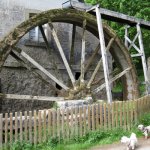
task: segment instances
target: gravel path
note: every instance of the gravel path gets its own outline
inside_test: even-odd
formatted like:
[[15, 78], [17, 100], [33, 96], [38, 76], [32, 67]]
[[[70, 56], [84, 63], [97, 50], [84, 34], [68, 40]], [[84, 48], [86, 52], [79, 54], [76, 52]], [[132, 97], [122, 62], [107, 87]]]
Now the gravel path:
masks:
[[[115, 143], [115, 144], [103, 146], [99, 146], [91, 148], [90, 150], [126, 150], [126, 146], [120, 143]], [[137, 146], [136, 150], [150, 150], [150, 139], [147, 140], [143, 139], [139, 139], [138, 142], [138, 148]]]

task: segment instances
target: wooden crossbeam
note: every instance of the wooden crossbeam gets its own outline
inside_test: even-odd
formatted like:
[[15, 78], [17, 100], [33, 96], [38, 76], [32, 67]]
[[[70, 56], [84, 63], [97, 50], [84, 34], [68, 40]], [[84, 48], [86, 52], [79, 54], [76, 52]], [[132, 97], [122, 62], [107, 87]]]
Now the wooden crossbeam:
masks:
[[[89, 81], [87, 85], [88, 89], [91, 85], [91, 84], [93, 81], [102, 63], [102, 58], [101, 58], [98, 63]], [[109, 42], [107, 48], [106, 47], [106, 51], [107, 53], [110, 49], [115, 39], [116, 38], [112, 38]]]
[[26, 53], [21, 49], [17, 47], [12, 48], [17, 51], [19, 54], [20, 52], [20, 55], [24, 57], [26, 59], [33, 65], [36, 67], [47, 76], [59, 85], [63, 88], [63, 89], [68, 90], [69, 88], [61, 82], [54, 76], [48, 71], [38, 63]]
[[[110, 84], [116, 80], [124, 75], [128, 72], [129, 72], [129, 71], [131, 68], [132, 67], [128, 68], [123, 71], [111, 79], [110, 78], [110, 82], [109, 80]], [[96, 93], [98, 92], [104, 88], [106, 87], [106, 83], [104, 83], [98, 87], [91, 92]]]
[[67, 60], [62, 47], [59, 40], [53, 25], [52, 23], [49, 23], [49, 25], [51, 29], [52, 34], [58, 49], [60, 53], [61, 57], [63, 61], [67, 71], [73, 85], [75, 88], [75, 79], [70, 67]]
[[128, 49], [130, 50], [133, 45], [138, 37], [139, 35], [139, 33], [137, 33], [134, 38]]
[[10, 99], [21, 100], [32, 100], [47, 101], [64, 101], [64, 97], [54, 97], [42, 96], [38, 96], [26, 95], [22, 95], [10, 94], [6, 94], [0, 93], [0, 98]]

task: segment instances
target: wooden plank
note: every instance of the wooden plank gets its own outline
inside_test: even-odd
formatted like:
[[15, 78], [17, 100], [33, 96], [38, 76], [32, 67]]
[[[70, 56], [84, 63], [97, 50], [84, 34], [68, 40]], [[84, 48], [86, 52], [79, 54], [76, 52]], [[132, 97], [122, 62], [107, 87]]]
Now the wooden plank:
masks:
[[57, 109], [57, 136], [60, 143], [60, 109]]
[[49, 138], [52, 134], [52, 114], [50, 108], [48, 111], [48, 136]]
[[57, 137], [56, 136], [56, 111], [54, 109], [52, 113], [53, 115], [53, 138]]
[[37, 143], [37, 117], [36, 110], [34, 110], [34, 145], [38, 144]]
[[109, 104], [107, 104], [108, 116], [108, 129], [111, 130], [111, 105]]
[[92, 131], [95, 131], [95, 105], [92, 105]]
[[85, 68], [85, 40], [86, 26], [86, 19], [84, 19], [83, 24], [83, 29], [82, 40], [82, 44], [81, 57], [81, 71], [80, 80], [80, 84], [81, 86], [84, 82]]
[[97, 104], [95, 105], [96, 109], [96, 130], [100, 129], [99, 128], [99, 118], [98, 105]]
[[109, 80], [109, 72], [108, 65], [107, 56], [105, 44], [104, 35], [103, 29], [102, 20], [100, 12], [100, 9], [97, 7], [95, 8], [96, 12], [96, 16], [98, 28], [99, 38], [101, 50], [102, 59], [103, 61], [102, 60], [103, 64], [104, 74], [106, 86], [107, 99], [108, 103], [112, 103], [112, 99], [111, 88]]
[[118, 102], [115, 102], [115, 113], [116, 111], [115, 115], [116, 113], [115, 120], [116, 124], [115, 122], [116, 128], [118, 128], [118, 113], [119, 115], [118, 108]]
[[106, 103], [103, 104], [104, 112], [104, 128], [106, 131], [107, 127], [107, 121], [106, 108]]
[[64, 101], [64, 97], [54, 97], [40, 96], [25, 95], [8, 94], [6, 94], [0, 93], [0, 97], [8, 99], [12, 99], [25, 100], [33, 100], [48, 101]]
[[101, 102], [99, 106], [100, 110], [100, 127], [103, 128], [103, 106]]
[[[97, 74], [100, 67], [102, 63], [102, 57], [97, 64], [97, 65], [89, 81], [87, 85], [87, 87], [90, 87], [92, 83], [95, 78], [96, 74]], [[111, 38], [111, 40], [110, 40], [106, 49], [106, 51], [109, 51], [115, 39], [116, 38]]]
[[18, 118], [18, 113], [16, 111], [15, 113], [15, 143], [18, 139], [18, 121], [17, 116]]
[[134, 108], [135, 106], [134, 111], [134, 120], [136, 124], [138, 120], [138, 100], [134, 100]]
[[114, 121], [115, 116], [115, 112], [114, 107], [115, 109], [115, 103], [113, 101], [112, 106], [112, 119], [111, 117], [112, 123], [112, 130], [115, 126], [115, 119]]
[[79, 130], [80, 134], [80, 138], [81, 136], [82, 138], [83, 132], [82, 128], [83, 126], [82, 113], [83, 113], [82, 108], [83, 107], [79, 107], [79, 125], [80, 127], [79, 128], [80, 132]]
[[[130, 67], [126, 69], [111, 79], [110, 78], [110, 82], [109, 80], [110, 84], [116, 80], [124, 75], [128, 72], [130, 72], [128, 71], [132, 68]], [[103, 89], [106, 85], [106, 83], [104, 83], [98, 87], [91, 92], [96, 93]]]
[[134, 105], [133, 101], [134, 103], [133, 99], [130, 103], [131, 103], [131, 111], [129, 112], [131, 112], [130, 116], [131, 114], [130, 119], [130, 130], [133, 126], [133, 123], [135, 123], [133, 118], [134, 112]]
[[61, 82], [53, 75], [43, 67], [37, 62], [26, 53], [21, 49], [17, 47], [13, 48], [15, 50], [19, 53], [22, 55], [20, 56], [22, 56], [27, 60], [33, 65], [36, 67], [47, 76], [59, 85], [63, 88], [63, 89], [68, 90], [69, 88]]
[[65, 139], [65, 134], [64, 121], [64, 109], [61, 110], [62, 118], [62, 123], [61, 121], [62, 127], [62, 138]]
[[89, 59], [85, 67], [85, 74], [91, 65], [94, 59], [98, 52], [100, 48], [100, 44], [98, 44], [96, 48], [92, 54], [92, 55]]
[[75, 40], [76, 26], [77, 25], [73, 24], [72, 31], [72, 39], [71, 44], [70, 57], [70, 63], [71, 65], [74, 64], [74, 50]]
[[123, 101], [123, 105], [124, 109], [123, 110], [124, 122], [124, 128], [126, 131], [127, 127], [127, 114], [126, 116], [127, 112], [126, 107], [126, 103], [127, 102]]
[[28, 125], [27, 114], [28, 116], [27, 111], [25, 111], [24, 114], [25, 115], [24, 126], [25, 126], [24, 129], [25, 140], [27, 143], [28, 137]]
[[23, 139], [23, 135], [22, 122], [22, 112], [20, 112], [20, 140], [22, 143]]
[[71, 119], [70, 128], [71, 130], [70, 133], [71, 131], [70, 136], [72, 139], [74, 136], [75, 131], [74, 120], [74, 114], [73, 116], [74, 112], [74, 108], [71, 108], [70, 112], [71, 110]]
[[66, 108], [66, 129], [67, 139], [69, 142], [70, 134], [69, 121], [69, 110], [70, 109]]
[[91, 107], [92, 106], [88, 105], [88, 129], [90, 132], [91, 128]]
[[11, 141], [9, 141], [11, 145], [13, 141], [13, 122], [12, 121], [13, 115], [14, 114], [10, 113], [10, 130], [9, 135], [10, 133], [10, 139], [9, 140]]
[[48, 41], [43, 28], [41, 24], [39, 27], [39, 28], [41, 32], [43, 38], [45, 42], [47, 50], [48, 50], [49, 54], [51, 54], [51, 49]]
[[47, 129], [46, 122], [46, 110], [44, 110], [43, 121], [43, 141], [45, 142], [47, 138], [47, 134], [46, 129]]
[[5, 113], [5, 147], [7, 145], [8, 141], [8, 113]]
[[0, 150], [2, 148], [3, 144], [3, 120], [2, 117], [3, 119], [3, 114], [0, 114]]
[[120, 111], [120, 116], [119, 114], [120, 118], [120, 127], [122, 127], [123, 123], [123, 115], [122, 117], [123, 109], [123, 102], [118, 103], [121, 105], [119, 105]]
[[79, 131], [78, 128], [78, 107], [75, 107], [75, 137], [78, 137], [79, 133], [77, 132]]
[[127, 121], [128, 129], [130, 132], [130, 102], [128, 101], [126, 102], [127, 106]]
[[41, 111], [38, 111], [38, 142], [41, 143], [42, 141], [42, 127], [41, 123], [42, 123], [41, 115]]
[[84, 133], [83, 131], [84, 135], [85, 135], [87, 131], [87, 124], [86, 126], [87, 118], [87, 106], [84, 106], [83, 109], [84, 114], [83, 118], [84, 126]]
[[29, 111], [29, 142], [32, 143], [33, 142], [32, 135], [32, 111]]
[[69, 76], [72, 82], [73, 86], [75, 86], [75, 79], [70, 67], [67, 60], [61, 45], [55, 30], [53, 24], [51, 23], [49, 23], [49, 25], [51, 29], [52, 34], [58, 49], [60, 53], [60, 54], [65, 66]]

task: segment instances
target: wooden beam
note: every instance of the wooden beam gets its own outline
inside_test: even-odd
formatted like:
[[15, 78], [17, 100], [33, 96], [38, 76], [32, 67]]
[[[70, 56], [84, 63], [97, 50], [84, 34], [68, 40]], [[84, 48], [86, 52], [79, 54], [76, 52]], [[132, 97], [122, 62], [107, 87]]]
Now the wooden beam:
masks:
[[133, 45], [138, 37], [139, 35], [139, 33], [137, 33], [133, 40], [128, 49], [130, 50]]
[[67, 60], [61, 45], [55, 30], [53, 24], [51, 23], [49, 23], [49, 25], [51, 29], [52, 34], [56, 43], [58, 49], [60, 53], [61, 57], [63, 61], [67, 71], [70, 78], [74, 87], [75, 87], [75, 79], [72, 72]]
[[70, 65], [74, 64], [74, 52], [75, 38], [76, 30], [76, 26], [77, 25], [73, 24], [72, 31], [72, 39], [71, 44], [70, 57]]
[[[89, 81], [87, 85], [87, 88], [90, 88], [91, 85], [100, 67], [102, 63], [102, 58], [101, 58], [98, 63]], [[107, 48], [106, 47], [106, 51], [107, 53], [110, 49], [115, 39], [116, 38], [112, 38], [109, 42]]]
[[22, 95], [10, 94], [6, 94], [0, 93], [0, 98], [9, 99], [24, 100], [31, 100], [46, 101], [64, 101], [64, 97], [54, 97], [42, 96], [38, 96], [26, 95]]
[[41, 24], [39, 27], [40, 30], [46, 45], [46, 49], [47, 48], [49, 53], [51, 53], [51, 49], [48, 41], [43, 28]]
[[96, 15], [98, 28], [99, 38], [101, 49], [102, 58], [104, 73], [105, 81], [106, 85], [107, 99], [108, 103], [112, 103], [112, 96], [111, 89], [109, 81], [109, 72], [108, 65], [107, 56], [105, 44], [104, 33], [103, 28], [101, 15], [99, 7], [96, 7]]
[[[111, 79], [110, 80], [110, 84], [116, 80], [124, 75], [128, 72], [129, 72], [129, 71], [131, 68], [132, 67], [128, 68], [123, 71]], [[104, 83], [92, 91], [93, 93], [97, 93], [101, 90], [106, 87], [106, 83]]]
[[85, 66], [84, 67], [85, 63], [85, 39], [86, 25], [86, 18], [83, 22], [83, 28], [82, 41], [82, 45], [81, 58], [81, 71], [80, 80], [80, 84], [81, 86], [84, 82]]
[[61, 82], [54, 76], [43, 67], [32, 58], [21, 49], [17, 47], [12, 48], [17, 51], [19, 54], [20, 52], [21, 57], [22, 56], [27, 60], [33, 65], [36, 67], [47, 76], [59, 85], [63, 88], [63, 89], [68, 90], [69, 88]]
[[59, 91], [57, 88], [46, 80], [45, 80], [43, 76], [42, 78], [42, 75], [35, 71], [34, 70], [32, 67], [23, 60], [16, 54], [12, 51], [11, 51], [10, 55], [13, 57], [27, 69], [38, 78], [41, 80], [43, 81], [41, 82], [44, 82], [50, 89], [54, 89], [55, 91]]
[[98, 52], [100, 48], [100, 44], [98, 44], [92, 55], [89, 59], [85, 67], [85, 74], [91, 65], [94, 59]]

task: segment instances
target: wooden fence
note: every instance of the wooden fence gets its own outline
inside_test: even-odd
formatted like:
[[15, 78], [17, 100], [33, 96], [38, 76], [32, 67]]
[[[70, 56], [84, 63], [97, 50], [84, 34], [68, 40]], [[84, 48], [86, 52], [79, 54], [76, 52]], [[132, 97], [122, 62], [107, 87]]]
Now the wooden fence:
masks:
[[129, 101], [113, 102], [112, 105], [106, 103], [102, 103], [81, 107], [77, 107], [69, 109], [60, 110], [60, 109], [55, 110], [51, 110], [34, 111], [15, 113], [16, 114], [10, 113], [0, 114], [0, 146], [4, 145], [11, 144], [16, 141], [27, 141], [36, 144], [45, 141], [49, 138], [58, 138], [58, 140], [63, 139], [68, 140], [74, 137], [80, 137], [87, 133], [91, 131], [98, 130], [110, 130], [113, 128], [117, 128], [119, 127], [125, 130], [129, 130], [137, 121], [140, 116], [144, 113], [150, 111], [150, 96], [146, 96], [137, 100]]

